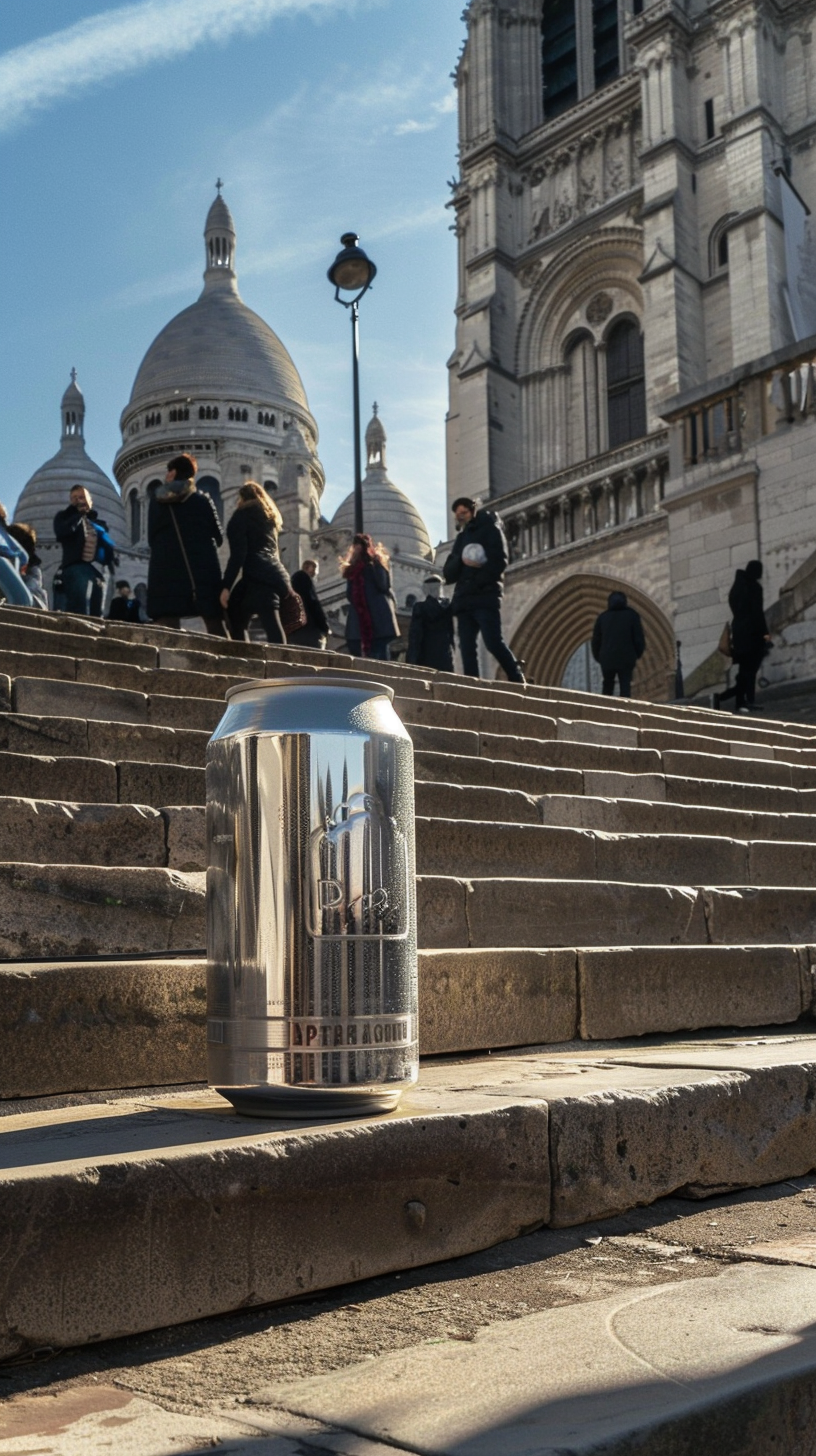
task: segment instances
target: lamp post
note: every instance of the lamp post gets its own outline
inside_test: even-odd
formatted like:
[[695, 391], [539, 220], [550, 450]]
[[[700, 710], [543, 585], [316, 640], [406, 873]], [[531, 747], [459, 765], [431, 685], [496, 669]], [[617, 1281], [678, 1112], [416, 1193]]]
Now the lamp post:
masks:
[[[352, 330], [354, 465], [354, 534], [363, 533], [363, 507], [360, 426], [359, 383], [359, 302], [372, 283], [377, 271], [376, 266], [358, 245], [359, 239], [357, 233], [349, 232], [341, 236], [342, 248], [328, 271], [328, 278], [335, 288], [335, 299], [350, 311]], [[343, 298], [340, 293], [354, 294], [352, 298]]]

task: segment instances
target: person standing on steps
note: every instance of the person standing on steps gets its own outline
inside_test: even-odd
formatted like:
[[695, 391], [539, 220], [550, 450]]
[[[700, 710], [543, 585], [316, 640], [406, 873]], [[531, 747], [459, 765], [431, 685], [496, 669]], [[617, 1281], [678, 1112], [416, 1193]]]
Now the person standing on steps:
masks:
[[507, 543], [498, 515], [486, 508], [478, 509], [474, 500], [461, 496], [452, 505], [459, 533], [443, 568], [445, 581], [455, 584], [451, 610], [458, 621], [460, 650], [465, 675], [479, 677], [477, 642], [480, 633], [486, 650], [500, 663], [510, 681], [525, 683], [522, 667], [503, 638], [500, 606], [503, 593], [503, 576], [509, 562]]
[[131, 624], [139, 624], [141, 620], [139, 601], [132, 595], [130, 584], [124, 580], [119, 580], [115, 582], [116, 593], [111, 602], [108, 614], [108, 620], [120, 621]]
[[24, 583], [32, 598], [32, 604], [41, 609], [48, 610], [49, 606], [47, 593], [44, 586], [41, 567], [42, 563], [36, 549], [37, 541], [36, 528], [26, 523], [14, 522], [7, 525], [7, 532], [23, 549], [27, 554], [28, 559], [20, 568]]
[[216, 510], [208, 495], [196, 489], [197, 460], [186, 452], [169, 461], [164, 483], [151, 498], [148, 513], [148, 542], [150, 549], [147, 588], [147, 613], [156, 625], [179, 629], [184, 617], [202, 617], [209, 635], [227, 636], [219, 600], [221, 588], [221, 568], [217, 552], [224, 538]]
[[312, 560], [306, 560], [300, 569], [292, 574], [292, 587], [302, 600], [307, 620], [307, 625], [289, 634], [287, 639], [290, 643], [320, 650], [326, 649], [330, 628], [325, 612], [316, 591], [315, 583], [319, 570], [319, 564]]
[[61, 572], [67, 612], [97, 617], [101, 617], [107, 569], [115, 564], [115, 549], [106, 524], [95, 511], [90, 493], [84, 486], [77, 484], [70, 490], [68, 507], [57, 513], [54, 519], [55, 536], [62, 546]]
[[269, 643], [285, 644], [287, 640], [280, 616], [281, 602], [294, 594], [290, 578], [279, 557], [278, 538], [284, 524], [278, 508], [260, 483], [248, 481], [240, 487], [236, 508], [227, 525], [230, 556], [223, 577], [220, 604], [227, 612], [232, 636], [243, 641], [252, 616], [259, 616]]
[[347, 646], [351, 655], [388, 661], [390, 642], [400, 636], [389, 568], [389, 556], [381, 543], [375, 546], [370, 535], [363, 533], [354, 536], [351, 549], [341, 563], [341, 574], [346, 580], [347, 597], [350, 603], [346, 625]]
[[596, 661], [600, 664], [603, 676], [602, 694], [613, 696], [616, 676], [618, 678], [620, 697], [630, 697], [633, 669], [645, 650], [645, 636], [640, 615], [628, 605], [627, 596], [621, 591], [614, 591], [608, 596], [608, 608], [596, 618], [591, 641], [591, 652]]
[[444, 583], [440, 575], [432, 574], [425, 579], [426, 595], [424, 600], [416, 602], [413, 606], [409, 632], [406, 662], [448, 673], [454, 673], [454, 623], [451, 603], [442, 590]]
[[772, 644], [764, 612], [763, 589], [760, 583], [763, 569], [760, 560], [750, 560], [744, 569], [737, 569], [728, 600], [733, 619], [731, 629], [733, 659], [738, 669], [735, 685], [727, 691], [714, 697], [714, 707], [719, 708], [724, 701], [735, 698], [734, 712], [744, 714], [759, 710], [755, 703], [756, 677], [763, 659]]

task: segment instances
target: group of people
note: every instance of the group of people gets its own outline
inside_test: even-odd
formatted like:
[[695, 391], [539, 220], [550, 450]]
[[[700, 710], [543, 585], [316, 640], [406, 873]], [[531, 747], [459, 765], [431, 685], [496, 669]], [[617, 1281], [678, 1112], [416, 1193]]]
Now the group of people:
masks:
[[[259, 619], [268, 641], [325, 649], [331, 629], [316, 589], [319, 563], [308, 559], [291, 577], [280, 557], [278, 539], [284, 524], [277, 506], [260, 483], [248, 480], [239, 489], [236, 507], [225, 528], [230, 555], [223, 572], [218, 553], [223, 541], [221, 522], [210, 496], [196, 488], [197, 461], [185, 452], [169, 461], [164, 482], [150, 498], [147, 533], [149, 548], [146, 617], [161, 627], [179, 628], [184, 618], [201, 617], [209, 634], [244, 639], [253, 616]], [[503, 637], [501, 615], [504, 575], [510, 559], [499, 515], [464, 496], [451, 505], [459, 529], [441, 574], [431, 573], [425, 580], [426, 597], [413, 605], [406, 655], [408, 663], [453, 673], [456, 633], [464, 674], [479, 677], [478, 642], [498, 662], [511, 682], [525, 683], [523, 667]], [[70, 490], [69, 504], [54, 517], [54, 531], [63, 551], [55, 605], [76, 613], [101, 616], [106, 575], [117, 561], [114, 543], [87, 490], [79, 483]], [[348, 602], [345, 639], [352, 655], [386, 661], [400, 632], [387, 551], [367, 534], [357, 534], [340, 565]], [[738, 668], [735, 686], [716, 698], [716, 706], [734, 698], [736, 713], [754, 711], [756, 676], [770, 642], [763, 606], [760, 561], [752, 561], [737, 572], [728, 600], [732, 612], [728, 649]], [[614, 591], [594, 625], [590, 648], [602, 671], [602, 693], [630, 696], [633, 672], [647, 645], [641, 619], [622, 591]], [[9, 522], [0, 505], [0, 590], [10, 604], [48, 607], [34, 527]], [[111, 619], [138, 623], [143, 612], [127, 581], [119, 580], [109, 613]]]

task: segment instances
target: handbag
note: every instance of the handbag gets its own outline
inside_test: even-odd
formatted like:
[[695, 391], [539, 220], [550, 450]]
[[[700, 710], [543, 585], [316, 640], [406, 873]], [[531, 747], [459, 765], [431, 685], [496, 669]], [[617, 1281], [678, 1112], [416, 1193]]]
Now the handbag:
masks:
[[726, 622], [724, 626], [717, 646], [720, 653], [729, 658], [733, 658], [733, 650], [732, 627], [731, 622]]
[[307, 625], [307, 616], [302, 599], [298, 593], [293, 590], [286, 596], [281, 599], [280, 610], [281, 625], [287, 637]]

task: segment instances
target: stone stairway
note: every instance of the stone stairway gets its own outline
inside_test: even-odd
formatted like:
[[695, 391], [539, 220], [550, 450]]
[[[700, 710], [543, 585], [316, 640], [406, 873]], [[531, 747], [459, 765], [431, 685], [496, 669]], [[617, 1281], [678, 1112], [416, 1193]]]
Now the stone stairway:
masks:
[[[0, 1353], [142, 1329], [467, 1251], [539, 1222], [580, 1223], [684, 1187], [699, 1192], [800, 1174], [816, 1166], [816, 1050], [810, 1033], [816, 936], [816, 727], [550, 689], [485, 683], [389, 664], [2, 608], [0, 621], [0, 1043], [0, 1207], [25, 1251], [5, 1276]], [[416, 748], [421, 1051], [426, 1058], [420, 1084], [395, 1115], [341, 1128], [246, 1122], [205, 1090], [172, 1090], [204, 1081], [204, 751], [229, 686], [246, 679], [326, 670], [388, 680]], [[82, 1250], [83, 1291], [65, 1295], [69, 1250]], [[218, 1221], [231, 1208], [233, 1246]]]

